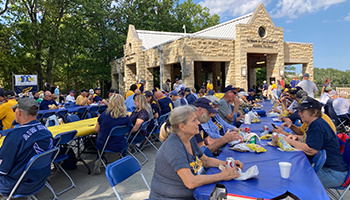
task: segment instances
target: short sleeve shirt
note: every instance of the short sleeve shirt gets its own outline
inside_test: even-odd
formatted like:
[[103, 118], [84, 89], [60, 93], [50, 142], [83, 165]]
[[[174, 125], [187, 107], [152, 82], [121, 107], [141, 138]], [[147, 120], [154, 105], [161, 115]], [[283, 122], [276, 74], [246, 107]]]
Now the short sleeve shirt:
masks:
[[263, 86], [264, 91], [265, 90], [268, 90], [268, 85], [265, 83]]
[[151, 103], [151, 106], [153, 114], [157, 114], [156, 113], [160, 114], [160, 109], [156, 102], [155, 101]]
[[95, 103], [102, 101], [103, 100], [99, 95], [95, 94], [93, 96], [93, 102], [97, 102]]
[[[138, 119], [142, 119], [145, 123], [145, 121], [149, 120], [149, 114], [146, 110], [136, 111], [137, 110], [133, 111], [131, 115], [130, 114], [130, 119], [133, 125], [135, 125], [137, 120]], [[143, 131], [140, 131], [139, 135], [141, 136], [145, 136], [147, 134], [146, 130], [141, 130]]]
[[342, 98], [337, 98], [335, 99], [334, 99], [333, 103], [333, 107], [335, 111], [338, 116], [341, 115], [343, 115], [349, 112], [349, 100]]
[[10, 128], [12, 123], [15, 119], [15, 114], [12, 108], [11, 107], [17, 104], [17, 101], [14, 99], [10, 99], [9, 101], [0, 105], [0, 120], [1, 120], [4, 127], [3, 126], [3, 130], [9, 129]]
[[214, 89], [212, 88], [214, 88], [212, 83], [207, 83], [207, 89], [212, 90]]
[[293, 80], [290, 82], [291, 87], [294, 88], [295, 88], [296, 84], [296, 82], [297, 81]]
[[183, 199], [194, 199], [193, 196], [194, 189], [188, 189], [184, 184], [181, 178], [177, 173], [178, 170], [184, 168], [189, 168], [194, 175], [202, 174], [203, 170], [203, 165], [200, 159], [203, 155], [203, 154], [194, 137], [190, 140], [191, 148], [192, 146], [193, 155], [189, 153], [184, 145], [180, 139], [176, 134], [172, 133], [162, 145], [156, 155], [155, 167], [151, 185], [151, 193], [149, 198], [153, 200]]
[[196, 99], [193, 94], [189, 93], [191, 94], [188, 94], [186, 97], [186, 101], [187, 99], [188, 104], [193, 105], [194, 105], [194, 104], [196, 100]]
[[71, 102], [75, 103], [76, 101], [74, 97], [75, 96], [67, 95], [66, 100], [68, 103]]
[[226, 122], [229, 124], [233, 123], [227, 119], [227, 118], [225, 117], [233, 112], [233, 108], [231, 104], [229, 104], [223, 97], [221, 100], [220, 98], [220, 102], [221, 106], [220, 104], [218, 108], [218, 113], [221, 118]]
[[305, 80], [301, 81], [299, 84], [298, 82], [298, 86], [299, 86], [305, 91], [308, 93], [308, 96], [314, 98], [314, 92], [318, 91], [318, 89], [314, 83], [315, 82], [313, 82], [309, 80]]
[[83, 102], [88, 98], [86, 97], [81, 96], [83, 95], [79, 95], [76, 100], [76, 104], [81, 106], [88, 105], [92, 102], [90, 100], [86, 101], [88, 102], [83, 105]]
[[188, 105], [187, 100], [183, 98], [181, 98], [177, 99], [174, 103], [174, 106], [175, 108], [180, 106], [187, 105]]
[[[116, 118], [112, 118], [110, 114], [110, 113], [103, 112], [98, 118], [98, 122], [100, 126], [100, 130], [98, 134], [98, 136], [96, 140], [96, 145], [101, 151], [103, 147], [111, 130], [116, 126], [121, 126], [125, 125], [129, 127], [132, 126], [129, 116]], [[106, 146], [106, 150], [117, 152], [121, 151], [125, 146], [126, 144], [126, 140], [124, 136], [111, 136]]]
[[[26, 166], [29, 160], [35, 155], [52, 148], [52, 143], [53, 141], [51, 132], [43, 125], [35, 120], [28, 123], [10, 131], [5, 138], [2, 146], [0, 150], [0, 193], [7, 196], [10, 192], [12, 188], [20, 177]], [[18, 189], [17, 192], [26, 191], [26, 192], [31, 191], [32, 188], [36, 188], [38, 183], [37, 181], [43, 176], [47, 175], [48, 177], [51, 172], [49, 165], [48, 168], [39, 172], [35, 170], [25, 176], [23, 182]], [[46, 179], [42, 182], [45, 183]]]
[[49, 100], [44, 99], [43, 100], [40, 104], [40, 110], [43, 110], [56, 109], [57, 105], [58, 106], [57, 102], [52, 99], [48, 101]]
[[[333, 170], [342, 172], [347, 171], [347, 165], [343, 159], [340, 150], [338, 139], [334, 132], [327, 122], [321, 118], [318, 118], [310, 124], [306, 133], [307, 134], [306, 143], [309, 147], [318, 151], [324, 149], [326, 150], [327, 158], [324, 167], [329, 168]], [[311, 163], [313, 156], [307, 156]]]
[[205, 138], [209, 136], [207, 132], [205, 131], [201, 125], [199, 125], [199, 133], [194, 136], [195, 140], [196, 138], [197, 143], [199, 143], [203, 141], [204, 141]]

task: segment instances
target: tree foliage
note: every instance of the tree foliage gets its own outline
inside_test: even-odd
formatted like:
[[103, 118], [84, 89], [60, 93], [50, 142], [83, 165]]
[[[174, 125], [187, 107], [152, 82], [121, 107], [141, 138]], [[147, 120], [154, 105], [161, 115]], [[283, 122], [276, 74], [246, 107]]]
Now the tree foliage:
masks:
[[22, 0], [14, 1], [0, 0], [3, 6], [0, 10], [0, 78], [0, 83], [8, 90], [11, 86], [11, 73], [20, 74], [38, 74], [39, 88], [43, 88], [45, 82], [55, 85], [61, 85], [60, 89], [67, 91], [71, 89], [92, 88], [98, 86], [102, 87], [105, 91], [109, 89], [111, 80], [110, 62], [123, 55], [123, 49], [129, 24], [133, 24], [138, 29], [175, 32], [183, 32], [182, 25], [186, 26], [187, 32], [195, 32], [219, 23], [219, 15], [209, 15], [209, 9], [194, 3], [190, 0], [181, 3], [177, 0], [124, 0], [120, 1], [102, 0]]

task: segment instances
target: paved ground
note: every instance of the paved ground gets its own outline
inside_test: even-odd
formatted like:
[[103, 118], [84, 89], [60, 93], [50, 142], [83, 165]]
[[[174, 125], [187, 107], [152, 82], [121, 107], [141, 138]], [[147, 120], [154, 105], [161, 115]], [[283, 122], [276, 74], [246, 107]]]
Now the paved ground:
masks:
[[[66, 170], [71, 176], [77, 187], [66, 192], [59, 196], [59, 199], [68, 200], [74, 199], [79, 200], [103, 199], [102, 200], [116, 199], [116, 197], [106, 178], [104, 168], [102, 168], [102, 173], [99, 175], [88, 175], [87, 170], [83, 164], [79, 161], [77, 170]], [[116, 187], [122, 198], [128, 200], [133, 200], [148, 199], [149, 192], [139, 173], [138, 173], [133, 176]], [[156, 150], [152, 147], [146, 147], [144, 151], [149, 160], [142, 168], [142, 170], [149, 184], [151, 183], [154, 167]], [[54, 177], [50, 183], [55, 190], [57, 192], [69, 186], [70, 182], [61, 171], [56, 177]], [[48, 200], [53, 198], [51, 193], [46, 187], [35, 196], [41, 200]], [[93, 169], [96, 154], [85, 154], [85, 161], [87, 162], [91, 169]], [[117, 154], [111, 154], [107, 158], [110, 163], [120, 158]], [[135, 156], [142, 162], [144, 158], [139, 154]], [[345, 199], [350, 199], [350, 192], [346, 195]], [[156, 146], [160, 146], [159, 142]]]

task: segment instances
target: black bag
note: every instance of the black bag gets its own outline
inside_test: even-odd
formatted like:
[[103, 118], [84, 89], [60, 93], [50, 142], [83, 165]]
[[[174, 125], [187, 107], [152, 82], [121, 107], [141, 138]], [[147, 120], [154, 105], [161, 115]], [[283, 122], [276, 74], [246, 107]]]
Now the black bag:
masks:
[[67, 154], [65, 154], [69, 157], [68, 158], [62, 162], [61, 167], [62, 165], [62, 168], [69, 170], [73, 170], [77, 169], [77, 159], [74, 152], [72, 148], [69, 148], [68, 152], [67, 151], [67, 147], [61, 147], [60, 150], [61, 153], [63, 153], [67, 152]]

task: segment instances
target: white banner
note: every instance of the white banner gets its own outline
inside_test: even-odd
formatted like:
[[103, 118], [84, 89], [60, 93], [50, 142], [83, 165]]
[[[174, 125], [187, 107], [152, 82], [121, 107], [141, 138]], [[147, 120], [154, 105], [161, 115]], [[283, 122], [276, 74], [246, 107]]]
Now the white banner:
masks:
[[15, 75], [15, 86], [25, 86], [29, 85], [33, 86], [35, 85], [36, 87], [37, 83], [37, 75]]

